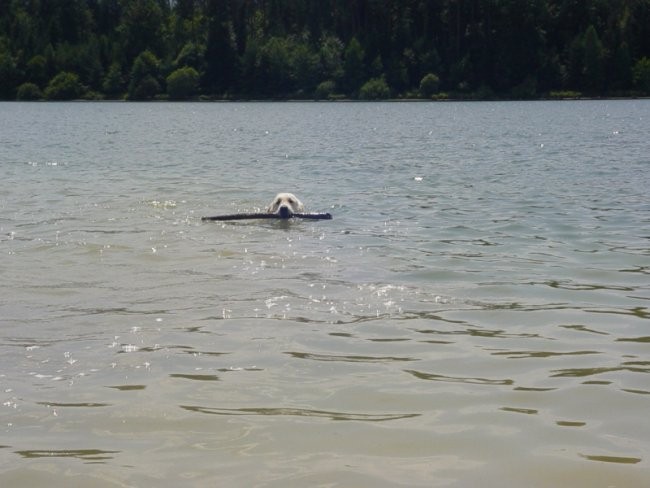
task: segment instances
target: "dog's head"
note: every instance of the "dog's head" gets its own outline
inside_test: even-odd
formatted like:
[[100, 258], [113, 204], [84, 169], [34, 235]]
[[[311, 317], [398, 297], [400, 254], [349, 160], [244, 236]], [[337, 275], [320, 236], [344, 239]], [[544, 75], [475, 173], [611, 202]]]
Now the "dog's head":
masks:
[[303, 213], [304, 207], [300, 200], [296, 196], [291, 193], [279, 193], [267, 208], [267, 212], [277, 214], [282, 218], [290, 218], [295, 213]]

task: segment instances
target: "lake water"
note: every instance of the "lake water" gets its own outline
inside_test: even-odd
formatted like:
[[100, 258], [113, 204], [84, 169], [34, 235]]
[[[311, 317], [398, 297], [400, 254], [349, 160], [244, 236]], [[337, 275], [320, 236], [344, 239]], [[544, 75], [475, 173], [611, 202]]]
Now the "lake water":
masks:
[[[234, 486], [277, 487], [424, 486], [647, 487], [650, 470], [650, 100], [479, 103], [0, 103], [0, 482], [1, 486], [192, 487]], [[280, 191], [294, 191], [310, 210], [332, 212], [332, 221], [201, 223], [200, 216], [261, 209]]]

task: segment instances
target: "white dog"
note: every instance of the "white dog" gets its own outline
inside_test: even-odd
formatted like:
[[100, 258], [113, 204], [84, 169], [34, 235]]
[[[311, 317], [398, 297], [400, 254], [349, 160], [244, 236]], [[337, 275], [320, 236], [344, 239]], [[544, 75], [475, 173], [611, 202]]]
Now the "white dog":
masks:
[[304, 211], [304, 207], [301, 201], [296, 196], [291, 193], [278, 193], [276, 196], [267, 208], [267, 212], [277, 214], [282, 218], [290, 218], [295, 213], [301, 213]]

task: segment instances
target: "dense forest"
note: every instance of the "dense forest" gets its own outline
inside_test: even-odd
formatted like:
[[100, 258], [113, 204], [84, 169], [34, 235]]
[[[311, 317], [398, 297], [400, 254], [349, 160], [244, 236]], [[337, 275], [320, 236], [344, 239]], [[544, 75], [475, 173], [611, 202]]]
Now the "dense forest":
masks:
[[650, 95], [650, 0], [0, 0], [0, 100], [60, 99], [223, 99], [456, 98], [471, 99]]

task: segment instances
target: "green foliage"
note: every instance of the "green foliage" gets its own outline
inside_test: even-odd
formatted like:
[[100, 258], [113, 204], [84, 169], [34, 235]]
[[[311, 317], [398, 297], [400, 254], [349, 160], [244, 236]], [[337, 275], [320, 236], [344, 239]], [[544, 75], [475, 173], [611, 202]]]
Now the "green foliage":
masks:
[[343, 74], [343, 61], [342, 57], [343, 53], [343, 44], [338, 37], [329, 35], [321, 39], [319, 52], [322, 69], [322, 78], [336, 80], [340, 79]]
[[370, 77], [379, 77], [383, 75], [384, 71], [383, 63], [380, 55], [377, 55], [373, 60], [370, 65], [370, 69], [369, 73]]
[[[441, 91], [463, 98], [537, 97], [548, 92], [577, 91], [590, 95], [650, 93], [644, 59], [650, 58], [650, 0], [592, 1], [583, 5], [575, 0], [545, 0], [435, 1], [407, 0], [343, 2], [339, 0], [301, 1], [111, 0], [0, 0], [0, 99], [16, 99], [18, 87], [30, 82], [42, 89], [55, 74], [65, 72], [78, 75], [79, 96], [100, 97], [159, 98], [169, 91], [163, 81], [177, 69], [192, 67], [199, 76], [196, 92], [212, 98], [245, 96], [253, 98], [306, 97], [314, 95], [321, 98], [384, 96], [386, 91], [379, 81], [383, 79], [392, 97], [433, 96]], [[155, 58], [155, 63], [140, 58], [145, 51]], [[431, 78], [424, 82], [429, 73], [440, 77], [436, 87]], [[361, 94], [361, 87], [369, 79], [373, 82]]]
[[320, 66], [318, 54], [312, 51], [311, 47], [305, 42], [299, 42], [294, 45], [292, 53], [292, 70], [296, 86], [300, 88], [306, 94], [312, 94], [317, 83], [318, 83]]
[[78, 74], [82, 82], [90, 86], [94, 86], [98, 88], [103, 74], [98, 43], [95, 37], [90, 37], [87, 43], [81, 44], [76, 44], [62, 43], [57, 45], [54, 51], [54, 58], [53, 63], [62, 71], [72, 72]]
[[634, 81], [635, 85], [646, 94], [650, 93], [650, 58], [647, 57], [643, 57], [636, 63], [633, 69], [633, 73]]
[[350, 41], [345, 51], [344, 56], [343, 71], [342, 84], [346, 92], [352, 95], [359, 89], [363, 82], [365, 77], [364, 59], [365, 55], [363, 48], [357, 39], [354, 36]]
[[373, 78], [365, 83], [360, 89], [359, 98], [365, 100], [370, 100], [385, 99], [389, 98], [390, 94], [390, 90], [384, 78]]
[[468, 94], [465, 94], [462, 98], [477, 100], [488, 100], [495, 99], [496, 97], [494, 90], [489, 86], [484, 83], [475, 90]]
[[248, 39], [247, 47], [242, 59], [242, 76], [247, 82], [244, 86], [244, 92], [251, 94], [262, 94], [267, 97], [281, 96], [304, 97], [312, 94], [319, 76], [319, 61], [317, 56], [304, 41], [294, 37], [271, 37], [264, 43], [259, 42], [255, 39]]
[[167, 92], [170, 99], [186, 99], [191, 97], [196, 94], [199, 82], [199, 74], [194, 68], [185, 66], [176, 70], [168, 76], [166, 80], [167, 86]]
[[68, 72], [59, 72], [49, 83], [44, 93], [46, 98], [50, 100], [71, 100], [80, 98], [85, 91], [79, 80], [79, 76], [77, 74]]
[[583, 83], [583, 68], [584, 50], [583, 35], [576, 35], [570, 44], [566, 56], [567, 60], [566, 65], [565, 84], [564, 82], [565, 87], [580, 87]]
[[153, 100], [161, 91], [161, 87], [157, 80], [152, 75], [146, 75], [136, 83], [131, 83], [128, 94], [128, 98], [132, 100]]
[[131, 80], [128, 89], [128, 98], [134, 100], [148, 100], [152, 99], [162, 91], [158, 80], [160, 68], [160, 61], [151, 51], [143, 51], [135, 60], [131, 72]]
[[17, 92], [16, 100], [27, 101], [38, 100], [43, 98], [43, 94], [38, 86], [34, 83], [26, 82], [19, 86]]
[[47, 80], [47, 63], [46, 58], [42, 55], [36, 55], [31, 58], [27, 63], [26, 70], [26, 79], [31, 82], [38, 85], [43, 85]]
[[93, 101], [105, 100], [105, 96], [102, 93], [91, 90], [86, 90], [83, 94], [81, 98], [84, 100]]
[[177, 67], [181, 67], [186, 66], [194, 68], [198, 72], [203, 70], [205, 55], [205, 45], [198, 45], [192, 42], [188, 42], [183, 47], [174, 61], [174, 65]]
[[122, 74], [122, 70], [120, 64], [115, 61], [110, 67], [108, 72], [102, 83], [102, 88], [105, 94], [110, 97], [115, 97], [122, 93], [124, 89], [124, 84]]
[[2, 44], [0, 42], [0, 98], [7, 99], [13, 99], [15, 87], [20, 78], [20, 74], [14, 58], [8, 50], [3, 50]]
[[583, 95], [579, 92], [568, 90], [564, 90], [562, 91], [551, 91], [549, 94], [549, 98], [558, 100], [567, 99], [578, 99]]
[[632, 84], [632, 62], [628, 45], [624, 41], [617, 49], [615, 53], [612, 65], [612, 88], [616, 90], [624, 89]]
[[292, 93], [295, 88], [292, 75], [292, 65], [290, 40], [286, 38], [271, 37], [260, 49], [257, 65], [264, 83], [257, 87], [262, 91], [271, 96], [275, 94], [280, 95], [286, 95]]
[[163, 50], [163, 46], [165, 19], [160, 6], [155, 0], [138, 0], [121, 2], [123, 9], [120, 23], [116, 30], [119, 37], [120, 46], [126, 56], [127, 63], [145, 51], [161, 54]]
[[[220, 15], [209, 18], [207, 29], [207, 40], [204, 58], [205, 68], [187, 64], [195, 67], [202, 75], [202, 82], [206, 91], [222, 94], [230, 90], [239, 82], [240, 92], [242, 87], [250, 83], [250, 78], [240, 79], [241, 64], [250, 59], [254, 61], [257, 45], [256, 37], [251, 37], [251, 44], [247, 43], [243, 57], [239, 55], [233, 23], [224, 21]], [[248, 76], [253, 77], [255, 72], [254, 66]]]
[[584, 36], [584, 56], [583, 65], [584, 84], [592, 93], [601, 93], [604, 81], [604, 49], [594, 26], [590, 25], [587, 29]]
[[531, 99], [536, 97], [538, 93], [537, 82], [536, 78], [532, 76], [528, 76], [518, 85], [513, 88], [511, 92], [512, 98], [519, 99]]
[[336, 86], [335, 82], [331, 80], [327, 80], [320, 83], [317, 87], [315, 93], [315, 97], [318, 99], [329, 99], [335, 94], [335, 90]]
[[429, 98], [433, 95], [438, 92], [440, 81], [439, 77], [432, 73], [427, 73], [421, 80], [419, 86], [419, 92], [422, 97]]

